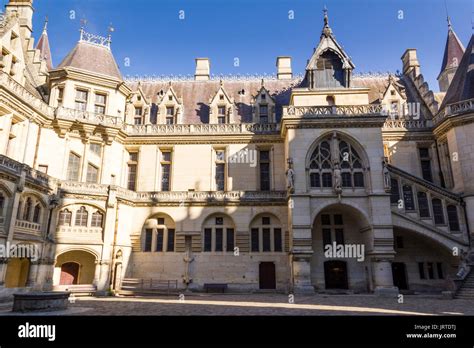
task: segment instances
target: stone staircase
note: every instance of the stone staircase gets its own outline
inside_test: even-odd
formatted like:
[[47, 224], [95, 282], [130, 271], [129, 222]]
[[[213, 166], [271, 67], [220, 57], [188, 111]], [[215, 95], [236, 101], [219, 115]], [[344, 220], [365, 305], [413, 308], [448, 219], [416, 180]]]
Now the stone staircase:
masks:
[[462, 284], [456, 293], [455, 298], [458, 299], [469, 299], [474, 300], [474, 271], [470, 270], [472, 271], [467, 275]]
[[129, 278], [122, 279], [120, 289], [116, 292], [120, 295], [127, 296], [143, 296], [166, 295], [172, 295], [178, 293], [178, 280], [165, 280], [151, 279]]

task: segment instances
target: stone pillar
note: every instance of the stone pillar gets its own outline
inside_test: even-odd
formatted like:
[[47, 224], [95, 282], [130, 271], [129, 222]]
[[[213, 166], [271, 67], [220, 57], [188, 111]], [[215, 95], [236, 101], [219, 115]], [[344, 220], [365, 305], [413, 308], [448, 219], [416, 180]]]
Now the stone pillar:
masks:
[[0, 258], [0, 287], [2, 287], [4, 286], [6, 271], [8, 263], [8, 259], [4, 258]]
[[30, 266], [28, 277], [26, 285], [27, 287], [38, 288], [39, 284], [38, 285], [37, 279], [39, 267], [39, 261], [31, 261]]
[[310, 262], [312, 253], [305, 254], [303, 253], [293, 254], [292, 259], [293, 290], [294, 293], [307, 294], [314, 294], [314, 288], [311, 282], [311, 266]]
[[399, 292], [398, 288], [393, 285], [393, 281], [392, 270], [391, 264], [393, 256], [381, 255], [372, 255], [372, 271], [374, 286], [374, 294], [381, 296], [397, 296]]
[[99, 276], [97, 284], [97, 292], [104, 294], [109, 288], [109, 272], [110, 274], [109, 265], [111, 264], [110, 260], [100, 260], [96, 267], [96, 273], [98, 268], [99, 270]]
[[99, 286], [100, 274], [101, 270], [100, 266], [100, 262], [101, 261], [97, 260], [95, 262], [95, 270], [93, 284], [94, 285], [98, 288]]

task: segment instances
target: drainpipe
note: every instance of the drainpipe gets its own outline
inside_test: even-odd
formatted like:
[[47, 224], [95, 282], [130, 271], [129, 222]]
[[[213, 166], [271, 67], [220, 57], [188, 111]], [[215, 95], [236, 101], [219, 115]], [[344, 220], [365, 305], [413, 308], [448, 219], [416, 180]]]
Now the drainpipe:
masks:
[[109, 286], [111, 289], [115, 286], [114, 281], [114, 274], [116, 278], [115, 269], [115, 258], [116, 242], [117, 238], [118, 228], [119, 220], [118, 222], [119, 210], [119, 206], [117, 201], [116, 204], [116, 212], [115, 216], [114, 233], [113, 243], [112, 250], [111, 268], [110, 273]]

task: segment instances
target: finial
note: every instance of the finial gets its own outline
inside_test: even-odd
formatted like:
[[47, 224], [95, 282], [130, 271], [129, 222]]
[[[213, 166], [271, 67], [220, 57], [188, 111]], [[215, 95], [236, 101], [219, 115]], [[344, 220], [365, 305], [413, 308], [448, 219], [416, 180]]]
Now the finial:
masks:
[[326, 5], [325, 5], [323, 10], [324, 16], [324, 26], [327, 27], [329, 26], [328, 21], [328, 11]]
[[220, 82], [220, 86], [223, 86], [223, 81], [221, 77]]
[[115, 29], [112, 25], [112, 23], [110, 23], [108, 27], [108, 38], [107, 40], [108, 42], [109, 47], [111, 43], [111, 38], [112, 34], [115, 30]]
[[44, 24], [43, 33], [47, 33], [48, 17], [49, 16], [45, 16], [45, 20]]
[[262, 77], [261, 82], [261, 87], [264, 87], [264, 80]]
[[449, 16], [447, 16], [448, 30], [451, 30], [452, 28], [451, 21]]

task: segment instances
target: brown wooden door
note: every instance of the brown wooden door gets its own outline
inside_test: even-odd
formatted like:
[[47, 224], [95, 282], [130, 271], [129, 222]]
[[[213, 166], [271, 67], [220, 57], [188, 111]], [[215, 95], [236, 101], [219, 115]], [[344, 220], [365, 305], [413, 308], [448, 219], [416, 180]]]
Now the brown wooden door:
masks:
[[67, 262], [69, 263], [65, 263], [61, 266], [61, 270], [60, 285], [69, 285], [78, 284], [79, 266], [79, 264], [72, 262]]
[[325, 281], [326, 289], [348, 289], [347, 266], [346, 262], [342, 261], [328, 261], [324, 263], [325, 277]]
[[275, 264], [272, 262], [261, 262], [259, 265], [259, 288], [262, 289], [276, 289], [276, 279]]

